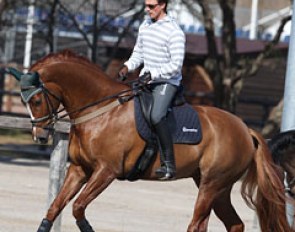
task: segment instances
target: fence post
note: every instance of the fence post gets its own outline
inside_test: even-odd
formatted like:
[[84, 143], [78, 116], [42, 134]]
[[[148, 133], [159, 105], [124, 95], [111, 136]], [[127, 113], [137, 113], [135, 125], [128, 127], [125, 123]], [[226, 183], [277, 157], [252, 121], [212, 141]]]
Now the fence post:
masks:
[[3, 95], [4, 90], [5, 76], [4, 74], [0, 73], [0, 114], [2, 113], [3, 99], [4, 93]]
[[[294, 65], [295, 59], [294, 54], [295, 56], [295, 13], [294, 15], [295, 9], [295, 1], [293, 1], [292, 12], [293, 10], [291, 25], [291, 32], [290, 39], [287, 62], [286, 75], [284, 94], [283, 107], [282, 119], [281, 126], [281, 133], [289, 130], [295, 129], [295, 95], [294, 91], [295, 77], [295, 69]], [[288, 219], [290, 226], [292, 226], [294, 222], [295, 207], [290, 202], [286, 202], [286, 211]]]
[[[54, 148], [51, 154], [50, 161], [49, 179], [48, 200], [48, 208], [57, 195], [64, 181], [66, 166], [68, 155], [68, 134], [56, 132], [54, 138], [53, 145], [54, 143]], [[61, 214], [55, 221], [53, 227], [53, 231], [56, 232], [60, 232], [61, 230]]]

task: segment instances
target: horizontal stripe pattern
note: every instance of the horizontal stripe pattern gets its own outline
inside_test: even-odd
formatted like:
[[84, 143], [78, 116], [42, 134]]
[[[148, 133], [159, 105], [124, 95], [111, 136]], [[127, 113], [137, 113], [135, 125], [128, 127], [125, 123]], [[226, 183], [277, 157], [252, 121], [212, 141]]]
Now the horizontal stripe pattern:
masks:
[[154, 23], [150, 20], [147, 20], [142, 23], [140, 27], [135, 47], [130, 58], [125, 64], [128, 67], [129, 71], [133, 71], [144, 63], [144, 67], [141, 74], [142, 74], [146, 71], [150, 71], [153, 80], [161, 81], [162, 80], [175, 85], [179, 85], [182, 78], [181, 72], [182, 68], [185, 50], [185, 35], [175, 20], [168, 16]]

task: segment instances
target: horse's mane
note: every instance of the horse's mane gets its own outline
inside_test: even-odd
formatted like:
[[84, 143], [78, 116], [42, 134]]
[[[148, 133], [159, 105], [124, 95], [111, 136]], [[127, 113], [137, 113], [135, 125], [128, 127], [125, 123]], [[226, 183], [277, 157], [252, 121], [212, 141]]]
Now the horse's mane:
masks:
[[294, 151], [295, 153], [295, 130], [290, 130], [285, 132], [280, 133], [275, 136], [269, 141], [268, 145], [272, 154], [275, 163], [279, 164], [283, 153], [289, 151]]
[[92, 67], [98, 69], [96, 70], [102, 72], [101, 68], [97, 65], [93, 63], [87, 58], [84, 56], [78, 54], [69, 49], [65, 49], [61, 51], [56, 53], [51, 53], [44, 57], [40, 59], [34, 64], [32, 65], [30, 69], [39, 69], [49, 64], [57, 62], [63, 62], [67, 61], [76, 62], [81, 64], [81, 63]]

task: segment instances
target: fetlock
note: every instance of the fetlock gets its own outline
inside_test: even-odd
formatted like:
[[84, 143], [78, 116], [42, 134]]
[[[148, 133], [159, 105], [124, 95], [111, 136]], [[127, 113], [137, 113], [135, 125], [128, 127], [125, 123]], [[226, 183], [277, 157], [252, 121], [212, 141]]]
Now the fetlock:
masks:
[[76, 221], [76, 223], [79, 228], [81, 232], [94, 232], [93, 228], [91, 226], [87, 220], [88, 219], [83, 218], [85, 219], [79, 220], [81, 221]]
[[44, 218], [41, 223], [37, 231], [38, 232], [49, 232], [51, 229], [53, 223], [48, 220]]

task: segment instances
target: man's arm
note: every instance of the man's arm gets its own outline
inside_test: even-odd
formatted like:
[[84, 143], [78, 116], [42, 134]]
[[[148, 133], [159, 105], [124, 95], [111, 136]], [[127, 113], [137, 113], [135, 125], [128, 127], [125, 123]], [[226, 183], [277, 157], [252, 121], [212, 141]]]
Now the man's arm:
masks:
[[140, 37], [140, 34], [139, 34], [134, 48], [132, 53], [128, 61], [127, 61], [123, 64], [126, 65], [128, 69], [128, 71], [133, 71], [140, 66], [143, 62], [143, 52], [142, 45]]

